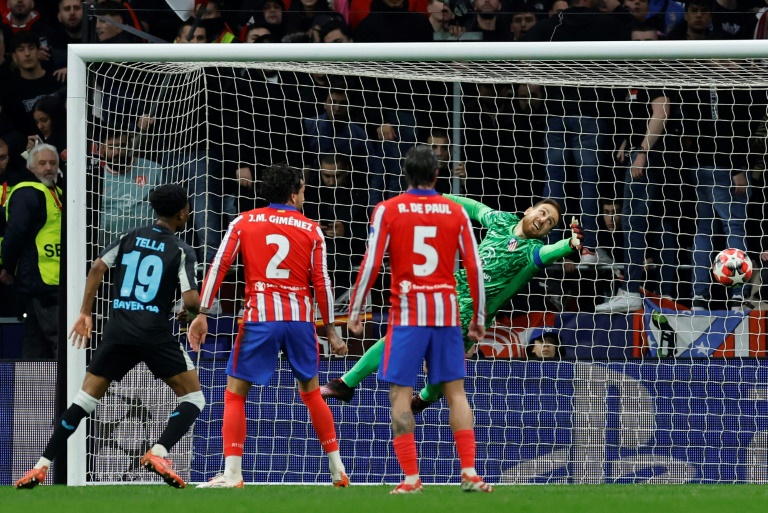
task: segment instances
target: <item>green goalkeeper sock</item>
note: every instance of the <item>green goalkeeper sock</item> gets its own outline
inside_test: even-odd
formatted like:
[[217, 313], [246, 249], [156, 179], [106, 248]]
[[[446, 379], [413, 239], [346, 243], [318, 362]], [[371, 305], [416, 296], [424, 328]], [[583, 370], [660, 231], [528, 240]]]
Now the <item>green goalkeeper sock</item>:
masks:
[[420, 398], [426, 402], [432, 402], [436, 401], [441, 397], [442, 393], [442, 384], [428, 384], [419, 392]]
[[354, 388], [369, 375], [377, 371], [380, 363], [384, 348], [384, 339], [379, 339], [372, 347], [368, 349], [360, 360], [345, 374], [341, 378], [347, 386]]

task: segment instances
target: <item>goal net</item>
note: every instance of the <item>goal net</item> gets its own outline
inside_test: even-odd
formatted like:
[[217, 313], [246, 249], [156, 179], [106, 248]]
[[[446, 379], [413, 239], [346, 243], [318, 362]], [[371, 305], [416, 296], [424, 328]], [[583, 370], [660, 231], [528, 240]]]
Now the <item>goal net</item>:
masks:
[[[303, 45], [155, 45], [71, 46], [69, 97], [69, 270], [69, 323], [77, 313], [85, 276], [82, 264], [122, 231], [153, 221], [147, 195], [155, 185], [174, 181], [188, 188], [194, 219], [180, 236], [196, 248], [201, 279], [234, 215], [263, 204], [257, 195], [260, 173], [272, 163], [285, 162], [304, 170], [307, 188], [303, 213], [324, 227], [338, 314], [346, 314], [346, 298], [365, 248], [369, 212], [377, 202], [403, 191], [402, 158], [415, 143], [431, 144], [440, 162], [437, 190], [467, 196], [491, 207], [520, 215], [544, 196], [562, 203], [563, 219], [544, 242], [559, 241], [572, 217], [580, 219], [588, 252], [551, 265], [504, 304], [467, 365], [466, 391], [474, 410], [478, 472], [492, 483], [766, 482], [768, 426], [765, 293], [760, 277], [766, 249], [764, 180], [768, 70], [764, 41], [719, 41], [687, 46], [670, 42], [616, 43], [604, 48], [578, 43], [551, 44]], [[69, 484], [156, 480], [138, 466], [138, 458], [156, 440], [176, 402], [172, 392], [141, 366], [113, 386], [88, 423], [69, 442]], [[330, 483], [327, 464], [283, 357], [269, 387], [254, 386], [246, 404], [248, 427], [243, 468], [246, 483]], [[223, 284], [197, 368], [208, 404], [189, 434], [170, 453], [183, 479], [204, 482], [223, 468], [221, 429], [226, 363], [238, 326], [244, 288], [242, 267], [236, 266]], [[392, 450], [387, 386], [371, 376], [361, 382], [350, 405], [328, 400], [336, 421], [342, 458], [354, 483], [399, 482], [402, 473]], [[421, 479], [426, 483], [456, 483], [459, 467], [443, 399], [416, 417]], [[390, 281], [384, 271], [369, 299], [363, 339], [349, 338], [342, 322], [337, 326], [351, 348], [348, 358], [329, 357], [321, 329], [320, 383], [343, 375], [386, 330]], [[755, 267], [749, 285], [730, 290], [713, 280], [710, 268], [716, 252], [729, 247], [747, 251]], [[69, 349], [68, 394], [73, 397], [109, 316], [107, 288], [99, 296], [92, 348], [85, 353]], [[554, 358], [539, 359], [530, 336], [543, 326], [555, 328], [560, 346]], [[181, 343], [186, 344], [185, 327], [173, 323]], [[489, 248], [480, 255], [488, 262], [499, 249]], [[516, 250], [512, 237], [505, 251]]]

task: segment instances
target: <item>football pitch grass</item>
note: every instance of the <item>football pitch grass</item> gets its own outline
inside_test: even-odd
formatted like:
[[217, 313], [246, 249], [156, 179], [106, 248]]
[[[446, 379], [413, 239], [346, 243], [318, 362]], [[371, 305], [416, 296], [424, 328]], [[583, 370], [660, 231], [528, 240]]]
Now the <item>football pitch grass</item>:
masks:
[[268, 513], [275, 512], [308, 513], [486, 513], [494, 512], [515, 513], [600, 513], [678, 513], [721, 513], [729, 511], [744, 513], [764, 511], [768, 502], [768, 485], [693, 485], [572, 485], [500, 486], [491, 494], [465, 493], [457, 486], [428, 486], [422, 494], [395, 496], [388, 495], [393, 486], [352, 486], [347, 489], [336, 489], [330, 486], [247, 486], [241, 490], [195, 490], [193, 485], [180, 491], [163, 485], [91, 486], [86, 487], [42, 486], [32, 490], [16, 490], [10, 486], [0, 487], [0, 512], [72, 512], [76, 513], [107, 512], [112, 513], [153, 511], [165, 513]]

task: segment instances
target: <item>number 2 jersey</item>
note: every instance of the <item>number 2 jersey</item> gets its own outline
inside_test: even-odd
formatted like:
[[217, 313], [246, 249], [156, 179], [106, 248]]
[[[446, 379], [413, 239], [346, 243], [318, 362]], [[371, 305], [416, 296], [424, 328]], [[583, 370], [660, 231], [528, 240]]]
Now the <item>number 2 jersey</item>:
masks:
[[203, 284], [200, 302], [205, 309], [210, 307], [227, 271], [235, 259], [238, 253], [242, 254], [246, 286], [243, 320], [250, 322], [292, 321], [314, 322], [315, 317], [312, 297], [312, 287], [323, 320], [327, 325], [334, 322], [333, 305], [334, 298], [327, 269], [325, 239], [319, 226], [305, 217], [293, 207], [281, 204], [272, 204], [267, 207], [252, 210], [241, 215], [230, 223], [228, 230]]
[[114, 241], [102, 251], [100, 257], [108, 267], [113, 269], [110, 302], [111, 316], [105, 327], [104, 342], [134, 345], [148, 345], [176, 340], [171, 331], [170, 317], [177, 288], [183, 293], [197, 288], [195, 273], [196, 258], [193, 250], [166, 227], [156, 224], [131, 230]]
[[479, 324], [484, 324], [485, 308], [484, 288], [479, 255], [470, 219], [462, 206], [443, 197], [433, 190], [411, 189], [401, 195], [378, 204], [372, 215], [367, 251], [350, 302], [350, 319], [359, 316], [365, 299], [379, 271], [385, 252], [389, 253], [391, 285], [389, 324], [393, 326], [460, 326], [454, 270], [457, 250], [461, 255], [474, 307], [471, 320]]

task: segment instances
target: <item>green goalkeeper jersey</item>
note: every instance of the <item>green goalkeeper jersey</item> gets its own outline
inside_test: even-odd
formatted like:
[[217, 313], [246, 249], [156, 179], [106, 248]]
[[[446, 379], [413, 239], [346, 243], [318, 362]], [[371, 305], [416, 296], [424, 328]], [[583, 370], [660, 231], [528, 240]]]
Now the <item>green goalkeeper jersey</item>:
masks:
[[[516, 236], [514, 230], [521, 219], [510, 213], [494, 210], [479, 202], [467, 198], [446, 194], [445, 197], [463, 206], [471, 218], [479, 222], [487, 229], [487, 233], [479, 245], [478, 249], [483, 268], [486, 302], [486, 328], [491, 325], [498, 310], [508, 302], [516, 292], [534, 277], [541, 269], [572, 252], [568, 239], [547, 246], [540, 239], [527, 239]], [[465, 271], [463, 268], [455, 273], [462, 326], [465, 332], [473, 313], [472, 301]]]

